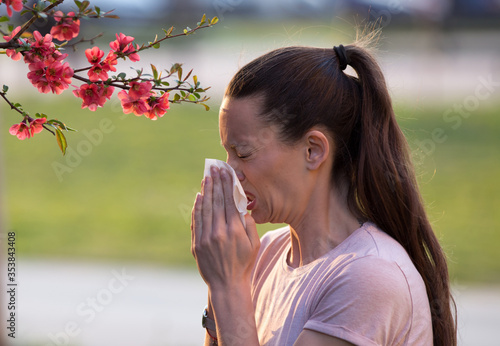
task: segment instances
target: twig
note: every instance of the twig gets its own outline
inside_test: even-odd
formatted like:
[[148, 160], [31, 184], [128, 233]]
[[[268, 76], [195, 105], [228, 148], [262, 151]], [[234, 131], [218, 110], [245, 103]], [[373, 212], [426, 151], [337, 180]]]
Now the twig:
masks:
[[198, 30], [203, 28], [207, 28], [212, 26], [214, 25], [209, 23], [209, 24], [198, 26], [196, 28], [189, 30], [189, 31], [174, 35], [167, 35], [161, 39], [154, 42], [146, 46], [141, 46], [138, 51], [131, 52], [128, 54], [136, 53], [146, 49], [148, 49], [152, 47], [156, 44], [161, 42], [167, 39], [169, 39], [181, 36], [186, 36], [193, 33]]
[[21, 46], [17, 41], [10, 40], [12, 41], [4, 42], [0, 42], [0, 49], [15, 49], [21, 47]]
[[43, 128], [51, 133], [55, 136], [55, 132], [54, 132], [48, 128], [45, 124], [42, 124]]
[[25, 117], [26, 113], [22, 111], [17, 107], [12, 104], [7, 98], [5, 95], [7, 95], [3, 92], [0, 92], [0, 96], [7, 102], [10, 107], [18, 112]]
[[65, 45], [64, 47], [72, 47], [74, 52], [76, 50], [75, 46], [78, 44], [85, 42], [91, 42], [93, 45], [93, 41], [98, 38], [103, 36], [104, 35], [103, 31], [92, 38], [88, 39], [83, 38], [73, 43]]
[[[130, 86], [121, 83], [125, 83], [126, 82], [118, 81], [104, 81], [102, 82], [97, 82], [98, 83], [110, 86], [112, 86], [127, 90], [129, 90]], [[191, 89], [189, 88], [170, 87], [171, 88], [161, 87], [157, 87], [153, 86], [151, 90], [156, 90], [163, 91], [167, 92], [175, 90], [183, 91], [191, 93]], [[92, 82], [88, 78], [82, 77], [78, 75], [73, 75], [73, 78], [77, 79], [86, 83], [92, 83], [96, 84], [96, 82]], [[153, 80], [143, 79], [140, 81], [153, 82]], [[79, 69], [82, 70], [87, 70], [87, 68], [83, 69]], [[78, 71], [80, 70], [76, 70], [74, 71]]]

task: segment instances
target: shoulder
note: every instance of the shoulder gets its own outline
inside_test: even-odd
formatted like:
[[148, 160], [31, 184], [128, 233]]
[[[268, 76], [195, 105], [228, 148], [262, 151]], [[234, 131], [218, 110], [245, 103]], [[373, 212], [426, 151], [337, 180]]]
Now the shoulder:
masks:
[[342, 269], [324, 283], [321, 288], [310, 318], [304, 328], [324, 333], [357, 344], [403, 344], [411, 328], [413, 311], [412, 299], [409, 287], [404, 274], [396, 263], [373, 255], [369, 255], [353, 259], [343, 265]]
[[279, 228], [275, 230], [269, 231], [262, 236], [261, 239], [261, 251], [267, 248], [267, 247], [285, 243], [290, 240], [289, 239], [290, 230], [289, 232], [289, 226], [284, 226], [286, 227]]
[[353, 258], [336, 270], [323, 287], [323, 292], [322, 296], [329, 300], [339, 300], [336, 304], [342, 301], [346, 304], [354, 304], [356, 301], [368, 309], [380, 309], [384, 310], [391, 309], [395, 309], [409, 313], [411, 309], [411, 299], [410, 288], [405, 274], [396, 262], [373, 255], [365, 255], [367, 256]]

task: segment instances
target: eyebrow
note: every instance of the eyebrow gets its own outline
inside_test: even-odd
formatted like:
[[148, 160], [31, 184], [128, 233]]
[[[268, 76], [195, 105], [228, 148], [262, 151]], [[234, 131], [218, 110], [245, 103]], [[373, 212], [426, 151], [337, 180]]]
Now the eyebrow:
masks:
[[[245, 143], [241, 144], [233, 144], [229, 145], [229, 148], [232, 149], [236, 149], [238, 147], [242, 147], [249, 146], [249, 144]], [[225, 147], [222, 141], [221, 140], [220, 145], [223, 147]]]

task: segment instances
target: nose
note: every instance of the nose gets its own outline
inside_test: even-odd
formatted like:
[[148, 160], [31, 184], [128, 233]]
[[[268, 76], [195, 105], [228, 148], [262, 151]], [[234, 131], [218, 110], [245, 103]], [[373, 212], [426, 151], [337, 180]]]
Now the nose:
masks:
[[237, 178], [241, 183], [245, 178], [245, 176], [241, 170], [236, 162], [236, 160], [232, 160], [228, 155], [226, 162], [235, 170]]

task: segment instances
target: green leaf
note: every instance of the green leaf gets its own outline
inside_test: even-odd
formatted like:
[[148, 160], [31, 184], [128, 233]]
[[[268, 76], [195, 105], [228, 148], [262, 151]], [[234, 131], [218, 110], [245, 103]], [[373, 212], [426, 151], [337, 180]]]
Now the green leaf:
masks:
[[195, 102], [197, 101], [196, 97], [192, 94], [190, 94], [189, 93], [188, 98], [190, 101]]
[[173, 102], [175, 102], [179, 100], [180, 100], [180, 95], [179, 94], [175, 94], [173, 100]]
[[80, 10], [83, 11], [90, 5], [90, 1], [86, 1], [88, 0], [82, 2]]
[[159, 49], [160, 47], [160, 42], [157, 43], [152, 46], [154, 49]]
[[199, 99], [200, 98], [200, 94], [196, 93], [193, 93], [194, 96]]
[[99, 17], [101, 11], [100, 7], [96, 6], [94, 6], [96, 12]]
[[210, 22], [211, 25], [215, 25], [214, 24], [218, 23], [219, 20], [217, 16], [215, 16], [215, 18], [214, 16]]
[[181, 90], [180, 92], [183, 98], [187, 97], [186, 96], [186, 93], [185, 92]]
[[158, 72], [156, 67], [154, 66], [156, 65], [151, 64], [150, 63], [153, 74], [153, 77], [155, 80], [158, 79]]
[[56, 134], [56, 139], [59, 146], [63, 154], [64, 156], [66, 151], [67, 146], [67, 142], [65, 137], [61, 130], [59, 128], [55, 128]]
[[122, 72], [117, 75], [117, 79], [122, 79], [122, 80], [126, 78], [126, 73]]
[[181, 68], [181, 64], [177, 63], [174, 63], [171, 68], [170, 71], [171, 75], [172, 74], [176, 72]]
[[206, 14], [203, 14], [203, 15], [199, 23], [198, 22], [198, 26], [201, 26], [206, 23]]
[[82, 5], [82, 2], [77, 0], [74, 0], [74, 2], [80, 10], [81, 7]]
[[172, 26], [167, 30], [163, 29], [164, 32], [167, 37], [171, 35], [171, 34], [174, 29], [174, 27]]
[[9, 21], [9, 17], [5, 16], [1, 16], [3, 17], [0, 17], [0, 22], [4, 22]]
[[7, 92], [9, 88], [7, 85], [3, 85], [3, 93], [7, 93]]
[[178, 78], [180, 82], [182, 79], [182, 71], [183, 73], [182, 68], [179, 64], [178, 70], [177, 68]]

